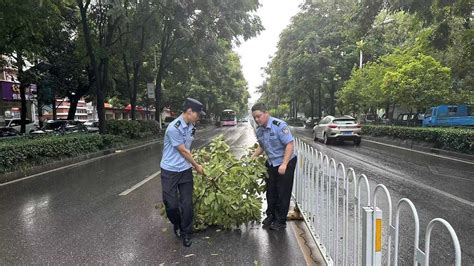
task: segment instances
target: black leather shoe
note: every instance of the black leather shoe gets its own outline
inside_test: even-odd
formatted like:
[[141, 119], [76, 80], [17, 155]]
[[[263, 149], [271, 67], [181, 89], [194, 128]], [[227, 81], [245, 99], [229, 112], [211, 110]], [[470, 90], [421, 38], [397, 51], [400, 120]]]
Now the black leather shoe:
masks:
[[270, 229], [273, 230], [278, 231], [286, 229], [286, 224], [283, 224], [275, 222], [270, 225]]
[[186, 247], [190, 247], [192, 245], [192, 241], [190, 236], [189, 235], [185, 235], [183, 239], [183, 245]]
[[266, 217], [262, 222], [262, 223], [264, 226], [268, 226], [271, 225], [272, 221], [273, 223], [274, 216], [272, 215], [270, 215]]
[[180, 238], [181, 236], [181, 231], [179, 226], [178, 225], [174, 225], [174, 233], [176, 236], [176, 237]]

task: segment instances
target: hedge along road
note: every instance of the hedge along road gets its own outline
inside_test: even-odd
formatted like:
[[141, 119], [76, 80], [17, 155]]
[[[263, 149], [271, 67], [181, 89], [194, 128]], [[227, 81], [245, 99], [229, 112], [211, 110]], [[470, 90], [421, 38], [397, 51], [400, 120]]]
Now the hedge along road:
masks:
[[[69, 264], [75, 263], [152, 264], [224, 264], [235, 265], [259, 263], [269, 265], [306, 264], [291, 226], [284, 232], [270, 232], [263, 230], [259, 224], [243, 226], [237, 231], [225, 232], [209, 229], [204, 232], [196, 234], [192, 248], [184, 248], [172, 233], [172, 226], [160, 216], [155, 206], [161, 199], [161, 185], [158, 173], [161, 154], [161, 144], [156, 144], [145, 148], [127, 151], [85, 164], [81, 164], [0, 187], [0, 264], [62, 263]], [[242, 154], [245, 147], [252, 145], [255, 141], [252, 129], [249, 124], [240, 124], [236, 127], [197, 131], [195, 141], [196, 147], [208, 143], [214, 136], [223, 133], [237, 154]], [[128, 190], [126, 195], [119, 195]]]
[[[347, 167], [353, 167], [357, 174], [366, 174], [369, 179], [372, 191], [377, 183], [385, 184], [391, 193], [394, 209], [393, 224], [395, 219], [395, 210], [398, 200], [405, 197], [413, 201], [417, 209], [420, 219], [420, 248], [424, 249], [424, 236], [426, 227], [431, 219], [439, 217], [447, 220], [454, 228], [460, 241], [462, 252], [462, 265], [474, 265], [474, 208], [474, 161], [451, 159], [394, 147], [390, 145], [379, 144], [363, 140], [360, 147], [356, 147], [350, 142], [346, 142], [342, 145], [326, 145], [313, 141], [311, 129], [293, 128], [293, 133], [315, 148], [342, 163]], [[436, 227], [433, 232], [431, 240], [431, 251], [430, 260], [433, 265], [451, 265], [453, 254], [453, 245], [450, 237], [445, 230]], [[401, 258], [400, 263], [405, 264], [411, 262], [412, 254], [414, 225], [411, 213], [402, 208], [400, 223], [401, 232], [400, 246]], [[385, 197], [380, 195], [377, 202], [384, 212], [384, 226], [389, 223], [386, 219], [388, 215]]]

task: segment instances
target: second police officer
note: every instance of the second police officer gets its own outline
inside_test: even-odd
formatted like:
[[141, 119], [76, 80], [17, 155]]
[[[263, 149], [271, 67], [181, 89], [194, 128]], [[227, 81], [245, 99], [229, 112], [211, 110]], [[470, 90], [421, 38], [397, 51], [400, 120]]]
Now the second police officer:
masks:
[[266, 194], [268, 206], [266, 212], [267, 217], [262, 222], [264, 226], [268, 226], [273, 230], [282, 230], [286, 228], [287, 213], [288, 213], [294, 178], [294, 173], [296, 165], [297, 159], [293, 152], [294, 146], [294, 139], [287, 125], [284, 121], [271, 117], [263, 103], [256, 103], [251, 110], [255, 121], [258, 125], [256, 133], [259, 146], [254, 153], [252, 157], [259, 157], [264, 151], [268, 158], [266, 164], [269, 177], [266, 181]]

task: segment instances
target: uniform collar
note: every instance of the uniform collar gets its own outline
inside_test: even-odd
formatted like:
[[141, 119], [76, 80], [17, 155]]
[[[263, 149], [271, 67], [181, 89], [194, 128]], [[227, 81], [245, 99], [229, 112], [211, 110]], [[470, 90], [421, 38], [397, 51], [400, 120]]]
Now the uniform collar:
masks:
[[179, 121], [181, 122], [181, 126], [184, 128], [187, 128], [188, 126], [188, 125], [185, 121], [182, 114], [179, 116]]
[[272, 118], [274, 117], [270, 116], [267, 122], [266, 128], [271, 128], [271, 124], [272, 124], [274, 119]]

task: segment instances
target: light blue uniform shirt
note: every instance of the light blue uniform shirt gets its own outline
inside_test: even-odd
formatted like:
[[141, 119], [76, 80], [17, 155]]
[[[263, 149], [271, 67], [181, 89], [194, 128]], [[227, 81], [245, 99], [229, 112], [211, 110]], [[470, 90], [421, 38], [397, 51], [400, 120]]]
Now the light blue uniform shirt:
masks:
[[[257, 139], [260, 145], [266, 153], [270, 164], [275, 167], [281, 165], [283, 161], [286, 145], [294, 140], [286, 122], [276, 118], [270, 117], [267, 123], [266, 127], [261, 126], [257, 127], [256, 131]], [[291, 160], [296, 156], [293, 154], [290, 158]]]
[[161, 162], [160, 167], [166, 170], [176, 172], [181, 172], [187, 170], [192, 167], [192, 166], [178, 150], [177, 147], [182, 144], [185, 144], [186, 149], [190, 150], [193, 139], [193, 130], [194, 126], [192, 123], [186, 124], [181, 115], [170, 123], [167, 128], [165, 133], [164, 142], [163, 154]]

